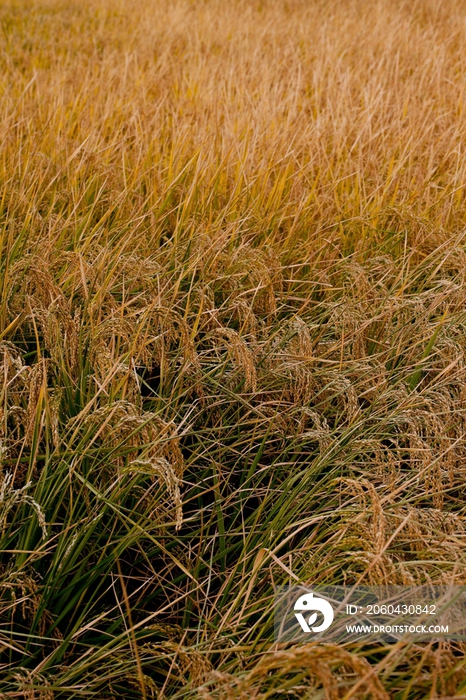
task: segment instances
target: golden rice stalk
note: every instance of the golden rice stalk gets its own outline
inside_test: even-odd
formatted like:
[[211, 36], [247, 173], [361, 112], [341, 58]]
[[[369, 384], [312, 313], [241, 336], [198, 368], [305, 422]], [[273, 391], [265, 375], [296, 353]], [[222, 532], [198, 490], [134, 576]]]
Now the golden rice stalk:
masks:
[[44, 392], [46, 384], [48, 360], [43, 359], [31, 367], [28, 377], [28, 387], [29, 393], [27, 410], [25, 416], [25, 441], [27, 445], [31, 444], [37, 419], [37, 412], [41, 409], [40, 399]]
[[183, 646], [179, 643], [170, 640], [159, 643], [147, 643], [142, 646], [142, 652], [153, 656], [165, 658], [170, 664], [171, 668], [175, 667], [179, 674], [190, 679], [190, 686], [196, 687], [202, 684], [212, 670], [212, 665], [206, 655], [201, 653], [194, 647]]
[[[46, 309], [52, 304], [66, 308], [67, 301], [62, 291], [53, 280], [48, 264], [47, 257], [43, 258], [36, 255], [25, 255], [17, 260], [11, 270], [9, 277], [11, 287], [8, 295], [11, 312], [21, 313], [26, 309], [34, 310], [39, 309]], [[20, 280], [19, 289], [16, 280]]]
[[277, 308], [277, 302], [276, 295], [281, 293], [283, 286], [283, 280], [280, 262], [275, 251], [268, 247], [260, 249], [246, 245], [242, 245], [233, 252], [225, 251], [217, 257], [210, 271], [210, 277], [215, 287], [230, 304], [239, 298], [247, 302], [254, 313], [267, 315], [274, 314]]
[[336, 404], [343, 410], [346, 415], [346, 420], [350, 423], [360, 416], [361, 410], [359, 404], [357, 392], [350, 379], [337, 370], [322, 373], [318, 378], [318, 386], [320, 390], [316, 399], [316, 407], [323, 412], [329, 405]]
[[172, 465], [163, 457], [154, 457], [147, 459], [137, 459], [130, 462], [122, 471], [127, 471], [131, 473], [139, 473], [154, 477], [158, 477], [159, 481], [165, 485], [175, 507], [176, 517], [175, 529], [179, 531], [183, 522], [183, 516], [182, 503], [180, 489], [180, 480], [175, 473]]
[[26, 483], [24, 486], [18, 489], [13, 489], [13, 475], [9, 472], [0, 475], [0, 529], [5, 530], [7, 518], [10, 511], [18, 504], [25, 503], [29, 504], [34, 510], [36, 514], [39, 526], [42, 531], [42, 538], [46, 539], [48, 533], [44, 514], [39, 504], [26, 492], [31, 486], [31, 482]]
[[3, 616], [9, 615], [10, 619], [14, 618], [19, 609], [22, 616], [23, 620], [31, 621], [39, 609], [40, 603], [39, 586], [33, 577], [23, 571], [19, 572], [12, 570], [7, 570], [2, 576], [0, 583], [1, 596], [0, 601], [5, 610], [1, 610]]
[[226, 348], [230, 351], [233, 356], [235, 365], [244, 378], [244, 391], [249, 392], [255, 392], [257, 388], [257, 374], [255, 365], [253, 355], [247, 344], [239, 335], [236, 331], [230, 328], [215, 329], [210, 335], [211, 340], [219, 339]]
[[[83, 427], [92, 425], [97, 428], [96, 437], [115, 447], [119, 445], [134, 446], [135, 450], [128, 455], [128, 462], [138, 459], [142, 449], [144, 458], [160, 457], [167, 460], [179, 480], [183, 477], [185, 466], [184, 459], [180, 448], [176, 425], [171, 422], [166, 422], [158, 415], [153, 413], [140, 411], [135, 405], [121, 399], [97, 409], [84, 418]], [[118, 463], [120, 467], [124, 466], [122, 458], [118, 458]], [[70, 426], [77, 422], [75, 418], [70, 421]]]
[[22, 668], [20, 668], [12, 675], [18, 684], [20, 695], [18, 696], [24, 700], [54, 700], [56, 694], [49, 687], [49, 682], [42, 674], [33, 670], [29, 670]]
[[82, 302], [88, 300], [90, 291], [89, 288], [93, 277], [91, 261], [81, 251], [72, 251], [60, 250], [54, 252], [49, 264], [49, 270], [52, 277], [64, 292], [68, 299], [78, 300]]
[[[323, 453], [331, 446], [332, 442], [331, 431], [325, 416], [314, 410], [304, 406], [301, 410], [302, 412], [301, 424], [304, 431], [300, 434], [303, 439], [317, 440], [318, 441], [321, 453]], [[306, 428], [310, 421], [314, 424], [314, 428], [310, 430]]]
[[311, 334], [309, 324], [305, 322], [302, 318], [297, 315], [285, 325], [284, 331], [289, 338], [284, 349], [287, 356], [291, 356], [293, 359], [306, 360], [312, 359], [314, 355], [313, 347], [314, 343]]
[[200, 285], [193, 289], [189, 299], [192, 323], [196, 330], [197, 334], [211, 331], [223, 325], [220, 318], [220, 313], [215, 304], [214, 294], [211, 288], [207, 285]]
[[226, 673], [212, 673], [206, 687], [197, 689], [202, 700], [258, 700], [269, 696], [274, 689], [279, 690], [282, 683], [286, 683], [287, 691], [317, 693], [319, 688], [323, 688], [327, 700], [338, 700], [342, 697], [338, 686], [351, 678], [354, 691], [352, 697], [360, 699], [369, 697], [375, 700], [389, 700], [389, 695], [385, 690], [375, 670], [364, 658], [352, 653], [337, 645], [311, 643], [283, 651], [277, 651], [266, 655], [247, 673], [241, 676], [232, 676]]
[[148, 257], [143, 257], [134, 252], [118, 255], [118, 263], [113, 272], [112, 284], [114, 290], [122, 290], [127, 298], [137, 297], [137, 306], [144, 307], [151, 305], [162, 306], [166, 301], [164, 288], [166, 284], [166, 273], [163, 267], [158, 261]]
[[7, 421], [9, 413], [18, 408], [22, 397], [27, 389], [29, 367], [23, 363], [21, 353], [11, 342], [4, 341], [0, 343], [0, 436], [6, 437], [7, 433]]
[[56, 448], [60, 443], [59, 425], [60, 419], [60, 407], [64, 392], [63, 387], [56, 387], [51, 393], [49, 402], [50, 412], [50, 419], [53, 443]]
[[170, 347], [172, 343], [178, 343], [179, 349], [183, 358], [183, 364], [196, 364], [196, 354], [189, 326], [180, 314], [174, 309], [152, 305], [141, 311], [134, 331], [137, 338], [137, 347], [134, 354], [135, 360], [148, 367], [158, 365], [165, 368], [169, 366], [168, 359], [170, 355]]
[[364, 322], [367, 317], [362, 308], [360, 302], [354, 303], [352, 299], [348, 297], [343, 297], [338, 303], [334, 305], [328, 320], [328, 324], [340, 338], [340, 355], [344, 357], [346, 348], [350, 349], [350, 357], [355, 360], [363, 360], [367, 355], [367, 338], [366, 336], [368, 324]]
[[61, 368], [64, 359], [69, 369], [70, 373], [74, 372], [77, 363], [78, 341], [81, 321], [79, 308], [75, 310], [74, 316], [72, 316], [67, 306], [55, 299], [46, 309], [42, 308], [35, 310], [34, 316], [43, 334], [44, 344], [54, 362]]
[[[376, 585], [383, 583], [410, 585], [420, 585], [428, 581], [438, 584], [447, 583], [463, 583], [466, 575], [466, 565], [458, 563], [455, 555], [464, 536], [466, 525], [466, 517], [433, 508], [424, 509], [398, 505], [391, 495], [391, 490], [383, 490], [383, 498], [368, 480], [339, 479], [339, 484], [344, 484], [357, 499], [358, 504], [356, 511], [352, 509], [342, 517], [339, 534], [334, 543], [334, 555], [339, 549], [344, 558], [346, 576], [350, 578], [363, 574], [367, 581]], [[414, 553], [423, 559], [422, 567], [409, 565]], [[443, 561], [444, 565], [439, 569], [438, 561]], [[386, 549], [390, 542], [390, 555]], [[357, 572], [355, 565], [362, 565]]]
[[[33, 325], [37, 325], [43, 336], [45, 346], [54, 361], [60, 366], [64, 358], [71, 372], [75, 369], [77, 361], [78, 340], [80, 324], [80, 312], [78, 308], [72, 317], [69, 302], [61, 289], [53, 280], [48, 260], [30, 255], [19, 260], [14, 266], [11, 272], [10, 307], [11, 311], [21, 314], [26, 321]], [[15, 287], [16, 278], [20, 279], [19, 289]]]
[[280, 328], [272, 335], [267, 338], [263, 344], [261, 353], [262, 365], [271, 381], [277, 380], [283, 386], [283, 399], [291, 405], [304, 406], [309, 403], [317, 391], [318, 386], [315, 375], [314, 354], [314, 344], [309, 325], [297, 315], [282, 324]]
[[227, 326], [233, 322], [236, 322], [240, 335], [249, 335], [255, 339], [259, 333], [260, 325], [260, 319], [256, 316], [251, 307], [243, 298], [236, 298], [230, 303], [224, 304], [217, 314], [211, 317], [213, 321], [217, 320], [216, 325], [214, 322], [213, 327], [220, 325]]

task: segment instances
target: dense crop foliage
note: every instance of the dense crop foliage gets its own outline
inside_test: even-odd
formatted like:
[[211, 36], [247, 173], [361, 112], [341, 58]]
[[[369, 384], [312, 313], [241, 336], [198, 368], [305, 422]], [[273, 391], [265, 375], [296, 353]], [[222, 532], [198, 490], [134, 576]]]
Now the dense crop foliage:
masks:
[[71, 698], [315, 699], [463, 697], [466, 692], [465, 648], [460, 642], [400, 643], [389, 646], [310, 644], [277, 649], [273, 641], [273, 586], [286, 583], [466, 583], [465, 537], [466, 319], [465, 159], [466, 7], [462, 1], [186, 0], [4, 1], [0, 9], [0, 696], [44, 700]]

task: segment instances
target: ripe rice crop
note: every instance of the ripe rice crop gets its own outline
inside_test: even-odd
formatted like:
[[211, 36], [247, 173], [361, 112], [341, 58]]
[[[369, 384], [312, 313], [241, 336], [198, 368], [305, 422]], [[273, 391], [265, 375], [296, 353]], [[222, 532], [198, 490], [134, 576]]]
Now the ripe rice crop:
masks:
[[273, 587], [282, 584], [466, 584], [466, 232], [466, 4], [460, 0], [85, 0], [5, 0], [0, 7], [0, 695], [27, 700], [138, 698], [209, 700], [359, 698], [408, 700], [466, 697], [465, 643], [458, 641], [380, 645], [314, 643], [279, 648], [273, 643]]

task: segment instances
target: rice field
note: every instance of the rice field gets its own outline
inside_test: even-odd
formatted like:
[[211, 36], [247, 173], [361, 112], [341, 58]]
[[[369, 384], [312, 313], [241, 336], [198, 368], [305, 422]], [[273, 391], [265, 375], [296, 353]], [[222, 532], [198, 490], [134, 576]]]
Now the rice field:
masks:
[[461, 0], [44, 0], [3, 0], [0, 11], [0, 697], [27, 700], [97, 699], [288, 700], [420, 700], [466, 698], [465, 642], [458, 641], [276, 645], [273, 627], [274, 587], [286, 584], [466, 584], [466, 3]]

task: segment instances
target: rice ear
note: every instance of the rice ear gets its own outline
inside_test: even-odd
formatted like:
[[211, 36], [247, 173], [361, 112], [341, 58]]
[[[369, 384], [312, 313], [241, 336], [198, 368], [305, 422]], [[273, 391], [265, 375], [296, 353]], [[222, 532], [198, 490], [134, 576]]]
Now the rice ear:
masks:
[[155, 457], [136, 459], [130, 462], [127, 466], [122, 469], [122, 472], [138, 473], [157, 477], [166, 487], [175, 507], [175, 529], [178, 530], [181, 528], [183, 521], [182, 503], [180, 491], [180, 480], [176, 474], [171, 464], [163, 457]]

